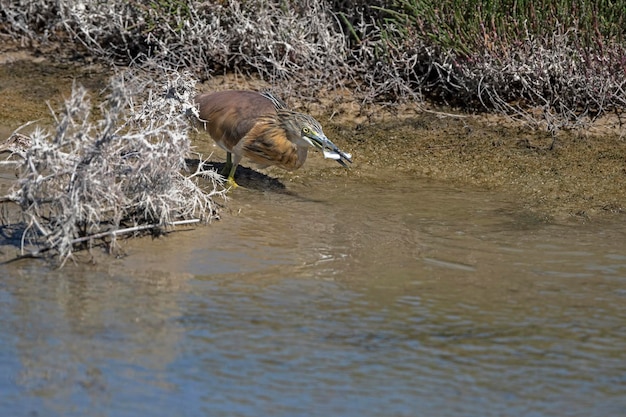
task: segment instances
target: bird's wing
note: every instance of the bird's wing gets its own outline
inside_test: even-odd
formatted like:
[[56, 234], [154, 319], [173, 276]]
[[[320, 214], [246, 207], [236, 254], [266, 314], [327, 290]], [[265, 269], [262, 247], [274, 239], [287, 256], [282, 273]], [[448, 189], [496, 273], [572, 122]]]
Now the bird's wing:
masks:
[[276, 110], [272, 101], [257, 92], [247, 91], [222, 91], [213, 93], [203, 94], [195, 98], [200, 110], [200, 120], [206, 123], [206, 128], [216, 142], [221, 143], [227, 149], [233, 149], [253, 128], [260, 118], [268, 115], [275, 114]]
[[265, 118], [260, 118], [248, 133], [242, 142], [242, 147], [248, 157], [252, 159], [258, 159], [276, 163], [282, 154], [290, 151], [293, 146], [287, 139], [283, 129], [270, 122], [266, 121]]
[[274, 123], [267, 123], [262, 117], [248, 133], [239, 146], [243, 155], [257, 164], [266, 165], [278, 165], [285, 169], [290, 170], [297, 169], [305, 162], [307, 150], [306, 147], [300, 148], [287, 139], [284, 129]]

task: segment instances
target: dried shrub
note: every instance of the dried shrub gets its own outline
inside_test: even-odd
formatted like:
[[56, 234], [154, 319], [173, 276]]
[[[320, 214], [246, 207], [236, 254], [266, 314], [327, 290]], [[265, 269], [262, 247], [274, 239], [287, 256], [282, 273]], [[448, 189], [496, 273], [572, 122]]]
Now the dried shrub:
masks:
[[376, 26], [366, 28], [381, 48], [379, 70], [365, 76], [372, 79], [367, 85], [378, 85], [380, 93], [398, 97], [416, 91], [435, 101], [475, 111], [494, 111], [521, 119], [536, 127], [544, 127], [553, 132], [585, 126], [607, 112], [621, 112], [626, 104], [625, 84], [626, 52], [623, 42], [623, 12], [626, 2], [580, 2], [573, 0], [550, 2], [491, 0], [468, 2], [457, 0], [444, 0], [436, 4], [414, 0], [397, 0], [381, 10], [387, 16]]
[[307, 0], [196, 1], [166, 0], [152, 2], [111, 0], [106, 2], [82, 0], [0, 0], [7, 32], [21, 39], [68, 39], [83, 46], [86, 54], [119, 63], [140, 62], [149, 59], [186, 68], [203, 78], [223, 71], [257, 76], [271, 83], [281, 95], [309, 99], [334, 88], [349, 88], [362, 103], [393, 103], [404, 100], [420, 101], [424, 98], [474, 111], [495, 111], [524, 119], [536, 126], [545, 126], [552, 131], [580, 126], [607, 112], [622, 112], [626, 103], [624, 84], [626, 61], [623, 33], [625, 1], [581, 2], [577, 0], [549, 1], [486, 0], [473, 2], [458, 0], [425, 1], [419, 0], [330, 0], [323, 2]]
[[[190, 149], [187, 114], [196, 110], [192, 102], [195, 81], [188, 75], [172, 72], [162, 84], [149, 77], [131, 71], [113, 78], [110, 85], [110, 93], [100, 108], [102, 119], [94, 120], [88, 95], [84, 88], [75, 86], [63, 109], [56, 116], [56, 130], [51, 133], [37, 128], [30, 137], [31, 145], [24, 155], [24, 161], [17, 185], [7, 199], [18, 204], [23, 225], [22, 250], [28, 244], [37, 248], [30, 254], [46, 252], [57, 256], [61, 263], [66, 261], [77, 247], [89, 246], [100, 238], [108, 238], [107, 243], [114, 247], [118, 234], [152, 230], [163, 230], [182, 221], [208, 221], [217, 215], [214, 197], [223, 194], [220, 176], [214, 171], [204, 171], [200, 163], [196, 172], [189, 175], [183, 174]], [[204, 185], [196, 180], [203, 176]]]
[[88, 53], [106, 60], [125, 64], [150, 59], [175, 66], [182, 66], [206, 77], [217, 71], [238, 71], [259, 76], [268, 81], [293, 81], [294, 85], [305, 82], [313, 89], [330, 81], [337, 82], [337, 69], [345, 65], [347, 50], [345, 37], [339, 30], [339, 24], [324, 2], [301, 0], [270, 2], [260, 0], [248, 1], [211, 2], [168, 0], [156, 2], [120, 1], [97, 2], [86, 0], [37, 0], [24, 5], [19, 2], [6, 5], [6, 16], [16, 32], [26, 37], [37, 38], [42, 29], [33, 26], [37, 22], [48, 21], [45, 33], [58, 32], [81, 44]]

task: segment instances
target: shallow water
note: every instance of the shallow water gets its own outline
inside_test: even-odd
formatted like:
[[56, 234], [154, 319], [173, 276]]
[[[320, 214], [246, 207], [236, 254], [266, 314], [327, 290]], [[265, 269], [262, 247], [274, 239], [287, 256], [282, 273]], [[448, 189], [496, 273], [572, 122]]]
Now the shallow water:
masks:
[[301, 180], [286, 184], [291, 194], [236, 189], [221, 222], [160, 238], [125, 242], [126, 257], [92, 265], [68, 265], [59, 272], [33, 260], [0, 266], [0, 367], [0, 414], [15, 416], [140, 416], [262, 416], [468, 416], [614, 416], [626, 414], [626, 231], [623, 224], [548, 225], [521, 210], [512, 198], [406, 178], [388, 181], [336, 176], [317, 183], [305, 168]]

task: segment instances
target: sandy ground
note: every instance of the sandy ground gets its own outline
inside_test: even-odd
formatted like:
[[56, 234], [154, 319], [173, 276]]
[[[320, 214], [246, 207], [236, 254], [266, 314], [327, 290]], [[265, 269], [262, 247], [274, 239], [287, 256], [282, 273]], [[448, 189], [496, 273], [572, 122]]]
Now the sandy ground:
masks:
[[[327, 135], [336, 143], [354, 156], [353, 168], [349, 174], [364, 177], [387, 176], [391, 182], [400, 173], [450, 182], [459, 185], [497, 190], [519, 197], [520, 206], [549, 221], [566, 219], [578, 221], [585, 221], [623, 215], [626, 211], [626, 141], [624, 129], [612, 121], [585, 131], [561, 132], [555, 139], [546, 132], [535, 131], [498, 116], [455, 114], [449, 110], [419, 108], [415, 105], [393, 106], [363, 109], [350, 100], [349, 92], [338, 92], [342, 100], [330, 100], [326, 103], [307, 103], [306, 109], [321, 121]], [[11, 51], [0, 56], [0, 142], [13, 130], [32, 119], [48, 125], [52, 120], [48, 104], [55, 108], [68, 96], [73, 82], [80, 82], [96, 94], [106, 85], [106, 72], [96, 66], [52, 65], [40, 57], [34, 58], [19, 51]], [[200, 90], [220, 89], [236, 87], [261, 87], [253, 81], [215, 79], [211, 83], [200, 86]], [[336, 175], [336, 170], [322, 171], [320, 175]]]

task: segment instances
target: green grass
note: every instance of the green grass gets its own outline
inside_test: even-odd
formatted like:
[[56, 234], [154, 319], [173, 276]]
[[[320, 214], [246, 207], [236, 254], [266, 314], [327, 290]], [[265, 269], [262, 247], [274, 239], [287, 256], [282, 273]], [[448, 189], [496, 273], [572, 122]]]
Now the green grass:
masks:
[[438, 47], [448, 48], [463, 55], [488, 51], [503, 50], [513, 43], [536, 37], [549, 37], [553, 33], [569, 33], [573, 42], [577, 42], [580, 47], [602, 50], [607, 43], [623, 43], [626, 30], [625, 23], [626, 0], [601, 0], [596, 2], [579, 0], [412, 0], [393, 0], [389, 6], [378, 8], [381, 12], [382, 24], [394, 28], [394, 33], [401, 36], [411, 34], [428, 40]]

